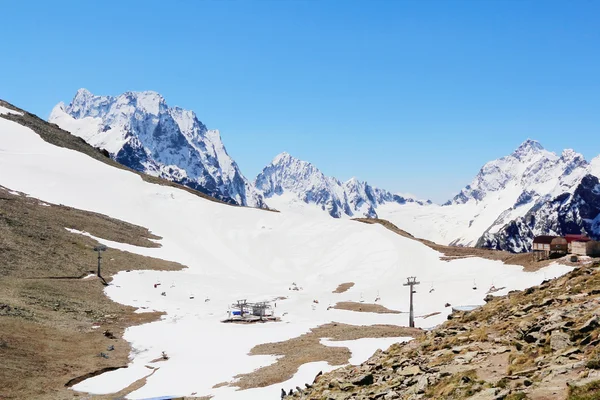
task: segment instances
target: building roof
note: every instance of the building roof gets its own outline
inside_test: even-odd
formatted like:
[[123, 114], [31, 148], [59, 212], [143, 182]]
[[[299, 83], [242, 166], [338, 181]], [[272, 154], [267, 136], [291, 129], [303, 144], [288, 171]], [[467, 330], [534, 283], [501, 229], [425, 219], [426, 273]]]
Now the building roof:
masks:
[[565, 239], [566, 239], [568, 243], [570, 243], [574, 241], [582, 242], [586, 242], [591, 240], [587, 235], [579, 234], [569, 234], [565, 235]]
[[558, 236], [544, 235], [539, 235], [541, 236], [536, 236], [533, 241], [533, 243], [546, 244], [551, 244], [554, 239], [559, 238]]

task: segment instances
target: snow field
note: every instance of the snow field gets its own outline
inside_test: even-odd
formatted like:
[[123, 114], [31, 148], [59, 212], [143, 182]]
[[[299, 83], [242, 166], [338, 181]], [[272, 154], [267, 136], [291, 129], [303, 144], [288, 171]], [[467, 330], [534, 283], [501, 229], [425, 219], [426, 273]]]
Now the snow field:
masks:
[[[379, 225], [369, 225], [347, 220], [315, 217], [291, 210], [280, 213], [224, 205], [208, 201], [178, 189], [147, 183], [135, 174], [108, 166], [83, 154], [50, 145], [29, 129], [0, 118], [0, 184], [44, 201], [96, 212], [146, 227], [162, 238], [160, 248], [144, 248], [97, 239], [111, 247], [178, 262], [190, 268], [180, 271], [139, 271], [118, 273], [105, 292], [116, 302], [140, 307], [140, 312], [155, 310], [167, 312], [162, 320], [128, 329], [124, 335], [134, 348], [130, 367], [107, 373], [80, 383], [75, 389], [99, 394], [117, 391], [152, 372], [145, 365], [159, 367], [143, 387], [128, 396], [135, 399], [165, 395], [214, 395], [216, 399], [263, 399], [278, 395], [281, 387], [304, 386], [320, 370], [326, 370], [324, 363], [308, 363], [288, 382], [267, 388], [235, 391], [231, 388], [211, 388], [216, 384], [276, 361], [274, 356], [247, 356], [256, 344], [282, 341], [298, 336], [319, 325], [333, 321], [357, 325], [386, 324], [407, 325], [407, 314], [376, 314], [326, 309], [338, 301], [373, 302], [377, 296], [384, 307], [408, 311], [408, 289], [402, 285], [408, 276], [415, 275], [421, 282], [415, 295], [416, 316], [437, 312], [442, 314], [426, 319], [416, 319], [417, 326], [430, 327], [443, 321], [451, 310], [443, 304], [462, 305], [481, 304], [490, 285], [511, 289], [521, 289], [567, 272], [569, 267], [554, 265], [535, 273], [524, 273], [520, 267], [506, 266], [499, 262], [474, 258], [440, 261], [440, 254], [418, 242], [399, 236]], [[281, 322], [252, 325], [222, 324], [229, 305], [237, 299], [252, 301], [271, 300], [281, 295], [288, 299], [277, 301], [276, 315], [283, 317]], [[376, 348], [389, 346], [390, 340], [361, 340], [347, 344], [353, 352], [352, 363], [361, 361]], [[355, 282], [355, 286], [345, 293], [330, 293], [342, 282]], [[170, 356], [169, 360], [150, 364], [163, 350]], [[289, 290], [294, 281], [302, 290]], [[326, 345], [342, 344], [323, 340]]]

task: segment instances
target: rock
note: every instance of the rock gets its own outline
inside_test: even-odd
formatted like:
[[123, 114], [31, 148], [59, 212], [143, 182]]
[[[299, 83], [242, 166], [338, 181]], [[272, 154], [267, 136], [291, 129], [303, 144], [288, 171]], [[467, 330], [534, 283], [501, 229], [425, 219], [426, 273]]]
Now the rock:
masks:
[[554, 299], [549, 297], [548, 298], [544, 298], [540, 304], [539, 303], [538, 307], [544, 307], [549, 305], [553, 303], [554, 301]]
[[481, 391], [477, 393], [473, 396], [468, 399], [475, 400], [495, 400], [496, 398], [496, 388], [489, 388]]
[[399, 399], [400, 397], [398, 393], [394, 391], [390, 391], [384, 396], [384, 400], [390, 400]]
[[491, 351], [491, 354], [502, 354], [511, 351], [509, 347], [505, 346], [500, 346], [502, 347], [498, 347]]
[[570, 338], [568, 334], [556, 330], [551, 332], [550, 345], [553, 351], [557, 351], [565, 349], [571, 346]]
[[354, 385], [359, 386], [364, 386], [373, 384], [374, 380], [374, 378], [372, 374], [365, 374], [360, 376], [352, 382]]
[[420, 394], [424, 393], [428, 385], [428, 378], [426, 375], [422, 375], [419, 379], [417, 383], [415, 388], [415, 392], [418, 394]]
[[422, 372], [419, 366], [411, 366], [409, 367], [403, 368], [402, 370], [397, 373], [400, 375], [406, 377], [414, 376], [415, 375], [421, 374]]
[[591, 331], [600, 326], [600, 322], [597, 316], [593, 316], [577, 330], [581, 333], [586, 333]]
[[471, 351], [456, 357], [457, 362], [466, 364], [471, 363], [471, 361], [480, 353], [477, 351]]
[[527, 312], [534, 308], [536, 308], [534, 307], [536, 306], [531, 303], [524, 305], [521, 310], [524, 312]]
[[463, 346], [458, 346], [454, 347], [451, 349], [454, 354], [459, 354], [463, 350], [468, 348], [470, 346], [466, 345], [461, 345]]
[[539, 370], [537, 369], [539, 368], [535, 367], [533, 368], [532, 368], [524, 370], [518, 372], [519, 375], [524, 376], [529, 376], [533, 374]]
[[498, 392], [497, 390], [495, 397], [494, 398], [494, 400], [504, 400], [511, 392], [511, 390], [509, 389], [505, 389]]
[[526, 343], [533, 343], [537, 342], [540, 338], [540, 334], [536, 332], [531, 332], [533, 333], [529, 333], [524, 336], [524, 339]]
[[562, 352], [561, 355], [562, 356], [568, 357], [575, 354], [580, 353], [581, 353], [581, 349], [580, 349], [577, 347], [572, 347]]

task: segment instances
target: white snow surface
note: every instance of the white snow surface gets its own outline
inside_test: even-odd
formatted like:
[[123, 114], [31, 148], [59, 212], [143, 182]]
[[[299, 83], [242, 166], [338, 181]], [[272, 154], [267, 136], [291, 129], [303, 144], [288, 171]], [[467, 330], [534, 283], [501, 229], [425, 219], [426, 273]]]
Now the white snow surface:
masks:
[[[450, 310], [443, 305], [481, 304], [489, 286], [506, 287], [499, 295], [513, 289], [521, 289], [567, 272], [570, 268], [554, 264], [535, 273], [525, 273], [520, 267], [504, 265], [500, 262], [475, 258], [441, 261], [439, 253], [418, 242], [395, 234], [379, 225], [369, 225], [343, 219], [323, 218], [292, 210], [277, 213], [216, 203], [175, 188], [145, 182], [136, 174], [109, 166], [83, 154], [47, 143], [28, 128], [0, 118], [0, 185], [48, 202], [93, 211], [145, 227], [162, 238], [160, 248], [144, 248], [97, 238], [109, 247], [178, 262], [189, 267], [181, 271], [136, 271], [119, 273], [105, 290], [107, 295], [117, 302], [138, 307], [140, 312], [155, 310], [167, 312], [160, 321], [126, 329], [125, 337], [133, 347], [130, 367], [107, 373], [79, 383], [75, 389], [98, 394], [115, 392], [151, 372], [146, 365], [159, 368], [147, 381], [146, 385], [130, 394], [128, 398], [137, 399], [165, 395], [213, 395], [215, 399], [269, 399], [279, 395], [281, 387], [304, 386], [318, 371], [333, 368], [322, 363], [305, 364], [290, 381], [265, 388], [237, 392], [231, 387], [211, 388], [216, 384], [277, 361], [274, 356], [249, 356], [248, 352], [257, 344], [280, 341], [298, 336], [319, 325], [333, 321], [357, 325], [388, 324], [407, 325], [407, 314], [360, 313], [326, 308], [340, 301], [374, 301], [377, 296], [383, 306], [402, 311], [408, 311], [408, 292], [401, 286], [407, 276], [416, 275], [421, 283], [415, 295], [415, 315], [441, 312], [436, 316], [415, 321], [419, 327], [429, 327], [443, 322]], [[227, 314], [229, 304], [243, 298], [253, 301], [272, 300], [281, 295], [288, 299], [276, 301], [275, 312], [283, 321], [254, 325], [224, 324], [220, 322]], [[348, 344], [352, 351], [352, 363], [360, 363], [374, 348], [388, 346], [386, 341], [359, 340]], [[355, 282], [355, 286], [345, 293], [335, 294], [331, 291], [344, 282]], [[152, 363], [163, 351], [168, 354], [170, 360]], [[293, 282], [303, 290], [289, 290]], [[480, 289], [472, 290], [474, 279]], [[342, 344], [326, 341], [329, 346]]]
[[7, 108], [0, 105], [0, 115], [3, 114], [8, 114], [23, 115], [23, 113]]

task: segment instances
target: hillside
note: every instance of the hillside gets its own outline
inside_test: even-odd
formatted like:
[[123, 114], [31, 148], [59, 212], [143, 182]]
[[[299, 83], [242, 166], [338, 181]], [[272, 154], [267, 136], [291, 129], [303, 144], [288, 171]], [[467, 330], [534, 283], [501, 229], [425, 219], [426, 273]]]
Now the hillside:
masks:
[[[84, 271], [76, 260], [51, 258], [61, 244], [77, 243], [72, 234], [89, 244], [102, 243], [109, 247], [105, 260], [110, 264], [113, 252], [168, 261], [173, 268], [188, 267], [177, 272], [161, 266], [163, 261], [121, 261], [103, 294], [140, 318], [155, 319], [150, 313], [162, 313], [159, 320], [127, 328], [122, 335], [131, 347], [127, 366], [73, 383], [74, 390], [104, 397], [129, 390], [128, 398], [139, 399], [163, 395], [213, 396], [215, 400], [261, 400], [279, 395], [280, 387], [302, 385], [308, 376], [346, 364], [359, 364], [378, 348], [407, 339], [406, 332], [408, 301], [406, 291], [397, 289], [408, 276], [417, 275], [425, 286], [415, 294], [417, 327], [430, 328], [445, 320], [451, 310], [446, 304], [460, 305], [481, 304], [492, 284], [502, 288], [497, 294], [538, 284], [544, 279], [559, 276], [571, 268], [553, 264], [531, 273], [497, 260], [469, 257], [449, 258], [421, 242], [397, 234], [381, 226], [325, 217], [312, 218], [292, 212], [277, 213], [246, 207], [235, 207], [205, 198], [179, 186], [150, 182], [138, 173], [118, 165], [77, 138], [25, 113], [21, 117], [3, 105], [0, 109], [0, 171], [0, 184], [15, 196], [34, 203], [28, 214], [16, 212], [8, 227], [11, 232], [29, 221], [46, 221], [41, 213], [60, 207], [105, 216], [118, 225], [120, 220], [137, 233], [118, 236], [95, 228], [93, 224], [71, 224], [63, 215], [54, 225], [58, 235], [42, 235], [46, 227], [34, 227], [22, 239], [29, 242], [11, 246], [26, 250], [19, 268], [25, 268], [36, 260], [56, 276], [81, 277]], [[281, 322], [258, 324], [222, 324], [233, 304], [240, 299], [271, 304]], [[82, 279], [62, 281], [54, 278], [47, 290], [82, 306], [84, 312], [108, 314], [103, 303], [88, 307]], [[55, 380], [60, 383], [95, 370], [96, 364], [67, 363], [69, 367], [57, 367], [53, 364], [39, 374], [50, 380], [54, 371], [66, 371]], [[107, 348], [87, 345], [87, 340], [66, 340], [75, 355], [79, 351], [97, 355]], [[47, 324], [68, 325], [60, 319], [54, 320], [56, 303], [46, 302], [52, 307]], [[36, 383], [34, 378], [14, 382], [43, 391], [45, 387]], [[63, 146], [53, 145], [47, 130], [68, 143]], [[14, 303], [29, 301], [29, 292], [19, 291]], [[65, 312], [66, 320], [70, 320], [80, 309], [71, 305]], [[87, 256], [93, 270], [95, 255], [85, 246], [81, 249]], [[123, 358], [108, 354], [103, 360], [122, 362]], [[9, 316], [5, 321], [18, 321], [18, 316]], [[75, 328], [87, 333], [85, 323]], [[55, 360], [64, 359], [64, 353], [56, 354]], [[29, 121], [38, 122], [43, 129], [36, 128]], [[61, 267], [54, 272], [48, 264]], [[164, 350], [169, 360], [159, 357]], [[72, 149], [79, 144], [84, 152]], [[63, 266], [77, 271], [62, 271]], [[143, 265], [140, 270], [128, 267]]]
[[599, 398], [600, 388], [600, 320], [598, 316], [600, 301], [600, 262], [593, 266], [579, 268], [564, 276], [520, 292], [512, 292], [507, 295], [487, 298], [487, 304], [471, 312], [454, 312], [445, 323], [408, 343], [395, 345], [386, 351], [379, 351], [359, 367], [349, 366], [318, 377], [312, 387], [288, 397], [306, 399], [461, 399], [518, 399], [547, 400], [554, 399], [591, 400]]
[[[159, 319], [160, 313], [135, 314], [135, 308], [117, 304], [104, 295], [102, 282], [96, 277], [96, 254], [92, 249], [99, 243], [92, 238], [68, 231], [66, 228], [87, 232], [116, 242], [151, 248], [159, 246], [154, 240], [161, 239], [144, 228], [101, 215], [60, 205], [50, 204], [0, 186], [0, 356], [3, 366], [0, 370], [1, 399], [58, 399], [71, 398], [73, 392], [69, 389], [79, 377], [100, 372], [108, 368], [121, 368], [127, 365], [131, 347], [122, 337], [126, 327]], [[112, 275], [124, 270], [179, 270], [183, 265], [109, 248], [103, 255], [102, 275], [110, 282]], [[125, 388], [121, 395], [131, 392], [132, 388]], [[115, 338], [108, 338], [104, 332], [110, 332]], [[108, 358], [100, 357], [100, 353], [105, 353]]]

